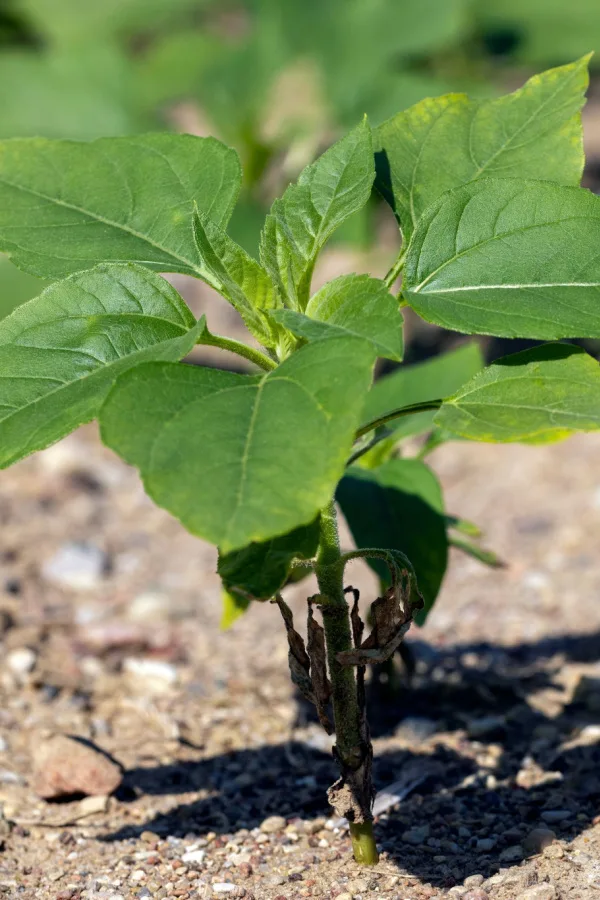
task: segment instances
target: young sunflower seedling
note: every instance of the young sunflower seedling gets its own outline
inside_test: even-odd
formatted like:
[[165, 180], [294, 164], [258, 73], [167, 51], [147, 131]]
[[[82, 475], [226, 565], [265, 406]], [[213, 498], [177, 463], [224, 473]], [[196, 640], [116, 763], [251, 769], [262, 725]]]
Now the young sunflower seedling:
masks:
[[[219, 570], [226, 592], [229, 619], [252, 600], [274, 600], [286, 624], [292, 677], [334, 737], [340, 777], [328, 794], [337, 816], [348, 818], [356, 859], [369, 865], [378, 859], [372, 828], [372, 756], [364, 700], [365, 668], [389, 660], [414, 620], [422, 622], [439, 592], [450, 542], [493, 565], [499, 561], [476, 544], [477, 527], [445, 513], [439, 485], [424, 460], [429, 449], [454, 436], [479, 441], [545, 442], [600, 427], [600, 372], [597, 362], [578, 346], [555, 342], [567, 338], [600, 338], [600, 199], [579, 187], [583, 164], [580, 112], [587, 83], [587, 59], [537, 76], [513, 95], [480, 103], [458, 94], [424, 101], [372, 131], [366, 119], [310, 166], [274, 203], [264, 225], [258, 262], [234, 243], [225, 231], [241, 184], [237, 155], [216, 140], [169, 134], [103, 139], [88, 144], [32, 139], [0, 142], [0, 247], [21, 268], [52, 283], [0, 324], [0, 465], [7, 466], [59, 439], [81, 424], [98, 417], [103, 441], [140, 472], [149, 495], [195, 534], [219, 547]], [[319, 252], [336, 229], [368, 201], [374, 186], [391, 205], [401, 229], [402, 247], [387, 279], [342, 275], [313, 294], [310, 282]], [[421, 366], [401, 369], [371, 385], [376, 357], [402, 361], [402, 305], [408, 305], [426, 320], [459, 332], [550, 341], [484, 367], [474, 344]], [[233, 304], [255, 340], [249, 345], [210, 333], [205, 318], [196, 319], [161, 272], [184, 273], [204, 280]], [[196, 344], [208, 344], [240, 354], [259, 371], [243, 374], [181, 363]], [[318, 594], [308, 599], [306, 644], [298, 632], [280, 590], [310, 572], [317, 576]], [[381, 596], [370, 606], [344, 583], [345, 565], [355, 558], [366, 558], [382, 578]], [[414, 434], [429, 434], [417, 458], [398, 456], [398, 441]], [[335, 500], [349, 523], [357, 550], [341, 551]], [[402, 274], [400, 298], [390, 290]]]

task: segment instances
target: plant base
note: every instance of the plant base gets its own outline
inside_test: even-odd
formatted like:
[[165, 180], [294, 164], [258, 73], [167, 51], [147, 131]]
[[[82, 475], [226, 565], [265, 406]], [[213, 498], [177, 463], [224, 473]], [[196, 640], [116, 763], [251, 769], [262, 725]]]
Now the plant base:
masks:
[[379, 856], [373, 833], [373, 826], [371, 821], [360, 824], [350, 823], [350, 830], [353, 852], [355, 861], [362, 865], [376, 865], [379, 860]]

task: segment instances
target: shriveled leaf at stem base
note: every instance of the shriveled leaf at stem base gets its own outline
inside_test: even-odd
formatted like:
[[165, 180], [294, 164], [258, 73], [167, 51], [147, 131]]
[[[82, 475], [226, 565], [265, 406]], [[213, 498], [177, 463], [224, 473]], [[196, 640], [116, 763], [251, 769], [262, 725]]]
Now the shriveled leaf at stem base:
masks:
[[309, 650], [312, 656], [307, 652], [303, 638], [294, 628], [293, 613], [280, 595], [276, 595], [275, 602], [279, 608], [285, 623], [289, 648], [288, 661], [292, 681], [304, 698], [316, 707], [320, 722], [328, 734], [332, 734], [334, 729], [324, 709], [331, 693], [326, 672], [324, 637], [317, 634], [320, 627], [312, 616], [312, 609], [309, 613]]

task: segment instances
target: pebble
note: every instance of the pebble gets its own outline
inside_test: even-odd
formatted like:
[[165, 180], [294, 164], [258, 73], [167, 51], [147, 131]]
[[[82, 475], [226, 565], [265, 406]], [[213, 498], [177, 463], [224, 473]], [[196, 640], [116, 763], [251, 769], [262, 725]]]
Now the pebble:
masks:
[[287, 824], [285, 818], [278, 816], [270, 816], [263, 821], [260, 826], [261, 831], [266, 834], [273, 834], [284, 830]]
[[551, 883], [542, 883], [526, 889], [521, 896], [521, 900], [556, 900], [557, 896], [556, 888]]
[[78, 804], [77, 815], [79, 817], [83, 817], [107, 811], [109, 799], [107, 795], [93, 795], [82, 799]]
[[183, 863], [187, 863], [199, 865], [202, 864], [206, 855], [206, 851], [202, 849], [197, 849], [185, 852], [181, 858]]
[[123, 662], [123, 669], [136, 686], [145, 693], [160, 694], [168, 691], [178, 682], [178, 671], [176, 667], [166, 661], [146, 658], [128, 657]]
[[476, 847], [477, 852], [485, 853], [489, 852], [493, 849], [496, 844], [496, 838], [483, 838], [477, 840]]
[[481, 737], [488, 736], [492, 734], [504, 731], [506, 727], [506, 721], [505, 716], [488, 716], [470, 720], [467, 726], [467, 732], [469, 737], [477, 739]]
[[343, 893], [338, 895], [337, 896], [336, 900], [353, 900], [353, 895], [347, 892]]
[[430, 834], [430, 826], [427, 825], [414, 827], [405, 831], [402, 835], [402, 840], [405, 842], [415, 846], [423, 844], [428, 838]]
[[573, 814], [570, 810], [546, 810], [541, 813], [542, 820], [548, 823], [558, 823], [570, 818], [572, 818]]
[[31, 648], [25, 647], [14, 649], [9, 653], [6, 658], [7, 665], [11, 672], [18, 677], [23, 677], [32, 672], [36, 665], [37, 659], [37, 654]]
[[212, 889], [214, 893], [232, 893], [237, 891], [237, 887], [235, 884], [228, 882], [221, 882], [212, 885]]
[[482, 885], [485, 880], [484, 876], [480, 874], [475, 874], [465, 878], [463, 883], [466, 888], [470, 889], [478, 887]]
[[127, 609], [127, 618], [131, 621], [144, 623], [149, 622], [156, 622], [163, 621], [169, 618], [171, 603], [170, 598], [165, 594], [158, 592], [145, 592], [138, 595], [132, 600]]
[[476, 888], [463, 895], [462, 900], [488, 900], [489, 894], [481, 888]]
[[419, 743], [425, 741], [437, 731], [438, 725], [434, 720], [424, 717], [415, 716], [415, 717], [405, 717], [395, 731], [395, 736], [401, 739]]
[[33, 752], [33, 770], [32, 787], [36, 794], [44, 799], [55, 799], [78, 793], [86, 795], [98, 796], [110, 795], [118, 788], [122, 780], [122, 770], [90, 742], [84, 743], [66, 735], [55, 735], [37, 745]]
[[102, 581], [108, 568], [108, 559], [103, 550], [93, 544], [68, 542], [62, 545], [54, 555], [42, 565], [41, 573], [44, 579], [56, 585], [74, 590], [92, 590], [98, 587]]
[[533, 854], [541, 853], [544, 849], [556, 840], [556, 833], [550, 829], [543, 827], [539, 827], [534, 829], [523, 839], [522, 844], [523, 849], [526, 853]]
[[501, 851], [499, 858], [501, 862], [515, 862], [523, 860], [523, 851], [520, 845], [512, 845]]

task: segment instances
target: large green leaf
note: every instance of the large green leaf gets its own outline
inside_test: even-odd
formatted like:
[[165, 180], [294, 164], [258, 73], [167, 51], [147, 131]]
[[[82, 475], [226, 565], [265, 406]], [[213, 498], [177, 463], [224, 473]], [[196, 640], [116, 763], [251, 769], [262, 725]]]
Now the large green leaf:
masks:
[[446, 194], [424, 214], [411, 243], [406, 260], [403, 293], [408, 303], [426, 320], [461, 332], [542, 339], [558, 339], [570, 337], [600, 337], [600, 199], [583, 189], [542, 182], [508, 179], [476, 182]]
[[600, 429], [600, 365], [581, 348], [566, 344], [550, 344], [502, 358], [483, 370], [443, 405], [435, 419], [441, 427], [468, 439], [495, 442], [524, 441], [542, 442], [563, 438], [575, 431], [591, 431]]
[[204, 329], [204, 320], [198, 323], [175, 290], [159, 276], [134, 265], [102, 265], [91, 271], [80, 273], [48, 287], [36, 298], [19, 307], [0, 323], [0, 467], [5, 467], [61, 438], [79, 425], [95, 417], [115, 378], [128, 368], [148, 360], [179, 360], [191, 350]]
[[306, 345], [266, 376], [249, 376], [182, 365], [150, 364], [138, 367], [118, 381], [100, 415], [104, 442], [140, 469], [148, 495], [179, 518], [190, 531], [218, 545], [225, 554], [254, 542], [262, 542], [312, 521], [331, 496], [349, 454], [364, 399], [370, 383], [373, 352], [361, 339], [334, 338]]
[[138, 137], [105, 138], [89, 143], [29, 139], [0, 141], [0, 249], [8, 252], [17, 265], [33, 274], [54, 279], [105, 262], [137, 262], [156, 271], [180, 272], [203, 277], [194, 238], [192, 222], [194, 203], [218, 225], [227, 224], [239, 191], [241, 175], [237, 154], [216, 140], [185, 135], [151, 134]]
[[[441, 488], [434, 473], [422, 462], [412, 459], [400, 460], [391, 460], [374, 470], [367, 470], [357, 467], [350, 468], [338, 487], [336, 496], [358, 548], [375, 547], [402, 551], [413, 565], [426, 606], [416, 617], [421, 625], [437, 597], [447, 565], [448, 545]], [[390, 580], [386, 565], [379, 560], [369, 560], [369, 564], [385, 582]]]
[[319, 541], [319, 517], [313, 523], [295, 529], [291, 532], [261, 543], [253, 543], [246, 547], [219, 557], [218, 571], [227, 590], [232, 593], [237, 589], [258, 599], [269, 599], [286, 584], [294, 559], [305, 560], [312, 558], [316, 553]]
[[586, 57], [578, 62], [534, 76], [524, 87], [514, 93], [495, 100], [473, 101], [463, 94], [451, 94], [422, 102], [382, 124], [375, 132], [377, 155], [377, 187], [394, 209], [407, 243], [424, 211], [447, 190], [481, 178], [540, 178], [568, 185], [579, 185], [584, 163], [580, 110], [584, 103], [588, 78]]
[[362, 123], [323, 154], [317, 161], [302, 172], [297, 183], [289, 186], [281, 198], [275, 201], [267, 218], [261, 241], [261, 258], [289, 305], [301, 311], [305, 309], [309, 296], [312, 273], [319, 251], [337, 227], [365, 205], [370, 196], [374, 177], [374, 167], [371, 130], [365, 118]]
[[[478, 344], [473, 341], [427, 361], [411, 365], [401, 366], [391, 373], [378, 379], [367, 396], [362, 419], [365, 424], [378, 418], [393, 410], [450, 396], [483, 367], [484, 361]], [[401, 438], [427, 431], [433, 426], [435, 411], [425, 411], [388, 423], [388, 429], [394, 429], [394, 443]]]
[[403, 321], [397, 300], [391, 295], [386, 285], [381, 281], [366, 275], [344, 275], [328, 283], [309, 300], [305, 315], [293, 310], [278, 310], [272, 316], [295, 334], [308, 340], [316, 340], [334, 333], [358, 336], [370, 342], [378, 356], [401, 362], [403, 351]]

